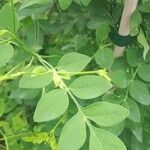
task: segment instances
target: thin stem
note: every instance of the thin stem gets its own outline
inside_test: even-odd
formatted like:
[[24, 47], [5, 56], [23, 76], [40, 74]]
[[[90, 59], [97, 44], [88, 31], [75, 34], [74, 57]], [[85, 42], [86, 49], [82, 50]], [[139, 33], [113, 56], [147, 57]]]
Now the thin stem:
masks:
[[10, 32], [6, 30], [2, 31], [4, 32], [3, 35], [4, 33], [9, 35], [9, 36], [13, 38], [11, 39], [13, 39], [17, 42], [20, 47], [31, 55], [37, 58], [39, 55], [35, 53], [26, 45], [16, 36]]
[[13, 34], [11, 32], [7, 31], [8, 34], [18, 43], [21, 48], [23, 48], [23, 50], [24, 50], [34, 57], [38, 59], [40, 63], [41, 62], [47, 69], [50, 68], [52, 69], [54, 67], [52, 66], [46, 61], [38, 54], [32, 51], [34, 50], [31, 49], [25, 44], [17, 37]]
[[105, 49], [103, 48], [109, 47], [113, 45], [114, 44], [111, 43], [107, 44], [102, 44], [98, 47], [100, 47], [100, 49]]
[[[22, 134], [16, 134], [16, 135], [8, 135], [8, 136], [5, 136], [5, 137], [7, 137], [7, 141], [8, 139], [18, 138], [18, 137], [23, 137], [24, 136], [30, 135], [34, 133], [22, 133]], [[4, 141], [5, 140], [5, 138], [1, 138], [0, 141]], [[3, 136], [4, 137], [4, 136]]]
[[81, 112], [82, 108], [80, 104], [79, 104], [75, 97], [69, 89], [66, 90], [67, 92], [70, 96], [77, 107], [79, 111], [80, 110]]
[[0, 41], [0, 44], [7, 43], [11, 41], [13, 39], [6, 39], [8, 40], [4, 40]]
[[0, 76], [0, 81], [2, 81], [14, 79], [23, 75], [27, 74], [34, 75], [38, 75], [39, 76], [44, 75], [50, 73], [52, 73], [52, 70], [50, 70], [44, 73], [38, 74], [32, 72], [26, 71], [19, 72], [9, 75], [5, 74], [5, 75]]
[[125, 98], [124, 97], [123, 102], [126, 102], [127, 99], [129, 94], [129, 89], [131, 85], [134, 80], [136, 75], [137, 75], [139, 68], [141, 65], [142, 64], [138, 65], [138, 66], [135, 71], [131, 79], [131, 81], [128, 88], [127, 87]]
[[55, 68], [51, 65], [40, 56], [39, 56], [38, 60], [43, 64], [47, 65], [50, 69], [54, 69]]
[[39, 55], [43, 58], [51, 58], [56, 57], [60, 58], [62, 56], [58, 55], [52, 55], [48, 56], [44, 55]]
[[131, 84], [134, 80], [136, 75], [137, 75], [139, 68], [141, 65], [142, 64], [139, 64], [134, 73], [131, 80]]
[[94, 129], [93, 131], [92, 124], [91, 123], [83, 112], [81, 105], [79, 104], [75, 97], [69, 89], [67, 89], [67, 91], [70, 96], [75, 104], [82, 115], [84, 120], [88, 126], [93, 132], [96, 136]]
[[10, 0], [11, 7], [12, 11], [13, 22], [14, 34], [16, 34], [16, 27], [15, 16], [15, 12], [13, 0]]
[[[3, 138], [2, 142], [4, 140], [5, 141], [6, 149], [7, 150], [9, 150], [8, 139], [2, 131], [0, 129], [0, 133], [3, 137]], [[0, 139], [0, 141], [1, 141], [1, 140]]]
[[35, 57], [36, 59], [38, 56], [39, 55], [35, 53], [24, 44], [19, 38], [15, 37], [14, 37], [17, 43], [18, 43], [21, 48], [22, 48], [31, 55]]
[[[18, 72], [13, 74], [9, 74], [11, 73], [19, 66], [17, 66], [4, 75], [1, 75], [0, 77], [0, 81], [4, 81], [14, 79], [23, 75], [28, 74], [30, 74], [39, 75], [32, 72], [26, 71]], [[62, 75], [69, 75], [71, 78], [71, 76], [82, 75], [91, 75], [98, 74], [98, 71], [100, 70], [96, 70], [94, 71], [90, 71], [76, 72], [68, 72], [60, 71], [56, 73], [61, 76]], [[38, 76], [47, 74], [49, 73], [53, 73], [53, 69], [55, 68], [51, 69], [46, 65], [44, 64], [46, 63], [41, 62], [48, 70], [49, 71], [39, 74], [40, 75]], [[31, 59], [31, 62], [24, 68], [27, 69], [28, 67], [28, 65], [30, 65], [32, 61]]]
[[98, 71], [100, 70], [96, 70], [94, 71], [89, 71], [75, 72], [67, 72], [59, 71], [58, 73], [59, 75], [63, 75], [67, 74], [71, 76], [80, 75], [85, 75], [98, 74]]
[[22, 64], [23, 64], [24, 61], [18, 64], [8, 72], [4, 75], [9, 75], [13, 72]]
[[127, 88], [125, 98], [124, 97], [123, 102], [126, 102], [129, 94], [129, 88]]
[[63, 115], [63, 116], [56, 124], [53, 129], [49, 132], [50, 136], [54, 133], [57, 128], [62, 122], [64, 118], [65, 115]]
[[32, 57], [29, 63], [25, 68], [26, 69], [27, 69], [32, 65], [34, 58], [35, 57]]
[[0, 76], [0, 81], [4, 81], [14, 79], [27, 73], [25, 72], [17, 72], [17, 73], [9, 75], [6, 74], [2, 76]]

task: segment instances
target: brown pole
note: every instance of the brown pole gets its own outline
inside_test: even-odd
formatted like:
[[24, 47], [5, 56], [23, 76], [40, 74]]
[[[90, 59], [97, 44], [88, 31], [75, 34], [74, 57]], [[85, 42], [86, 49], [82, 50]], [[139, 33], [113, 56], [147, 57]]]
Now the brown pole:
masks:
[[[136, 8], [138, 3], [138, 0], [125, 0], [125, 2], [122, 16], [119, 29], [119, 34], [123, 36], [125, 36], [129, 35], [130, 31], [130, 24], [132, 15]], [[126, 47], [122, 47], [116, 46], [114, 51], [114, 55], [115, 57], [119, 57], [123, 56], [125, 48]]]

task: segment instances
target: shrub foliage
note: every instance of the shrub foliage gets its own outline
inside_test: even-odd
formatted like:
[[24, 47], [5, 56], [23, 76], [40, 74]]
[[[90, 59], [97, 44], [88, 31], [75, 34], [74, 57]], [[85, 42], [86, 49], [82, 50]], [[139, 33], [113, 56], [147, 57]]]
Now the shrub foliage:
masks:
[[[124, 0], [21, 0], [1, 0], [0, 3], [0, 118], [0, 149], [5, 150], [24, 150], [28, 149], [37, 150], [119, 150], [150, 150], [150, 110], [150, 60], [149, 45], [150, 39], [150, 4], [149, 0], [140, 0], [136, 9], [132, 14], [130, 26], [130, 34], [126, 36], [121, 36], [117, 32], [124, 4]], [[114, 58], [114, 51], [115, 45], [125, 47], [125, 52], [122, 57]]]

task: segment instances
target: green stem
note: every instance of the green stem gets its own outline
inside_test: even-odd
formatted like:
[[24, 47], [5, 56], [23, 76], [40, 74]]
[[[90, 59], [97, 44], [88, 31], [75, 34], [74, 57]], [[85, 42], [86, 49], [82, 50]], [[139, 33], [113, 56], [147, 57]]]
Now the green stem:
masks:
[[141, 65], [142, 64], [138, 65], [138, 66], [133, 74], [132, 79], [131, 77], [131, 81], [128, 88], [127, 87], [125, 98], [124, 97], [123, 102], [126, 102], [129, 94], [129, 89], [131, 85], [134, 80], [136, 75], [137, 75], [139, 68]]
[[[6, 149], [7, 150], [9, 150], [8, 139], [2, 131], [0, 129], [0, 133], [3, 137], [3, 140], [2, 141], [5, 141]], [[1, 138], [0, 140], [1, 141]]]
[[139, 64], [134, 73], [132, 77], [130, 85], [134, 80], [136, 75], [137, 75], [139, 68], [141, 65], [142, 64]]
[[[22, 134], [16, 134], [16, 135], [8, 135], [8, 136], [5, 136], [5, 137], [7, 137], [7, 141], [8, 139], [18, 138], [18, 137], [23, 137], [28, 135], [32, 135], [33, 133], [22, 133]], [[5, 140], [5, 138], [1, 138], [0, 141], [4, 141]], [[3, 136], [4, 137], [4, 136]]]
[[87, 75], [98, 74], [98, 71], [100, 70], [96, 70], [94, 71], [89, 71], [75, 72], [67, 72], [59, 71], [58, 73], [59, 75], [63, 75], [67, 74], [71, 76], [80, 75]]
[[19, 66], [20, 68], [20, 65], [22, 65], [24, 61], [22, 61], [22, 62], [18, 64], [8, 72], [3, 76], [10, 75], [11, 75], [11, 73], [15, 71]]
[[62, 122], [65, 116], [65, 113], [62, 118], [58, 121], [52, 130], [50, 130], [49, 134], [51, 137], [52, 133], [53, 135], [54, 133], [57, 128]]
[[0, 44], [7, 43], [11, 41], [13, 39], [6, 39], [8, 40], [4, 40], [0, 41]]
[[15, 15], [15, 10], [13, 0], [10, 0], [11, 7], [12, 11], [13, 22], [14, 34], [16, 34], [16, 28]]
[[13, 36], [15, 40], [19, 45], [21, 48], [22, 48], [31, 55], [35, 57], [36, 58], [38, 58], [39, 55], [35, 53], [24, 44], [20, 39], [15, 36]]
[[114, 45], [111, 43], [107, 44], [100, 44], [99, 48], [101, 49], [105, 49], [104, 48]]
[[67, 89], [67, 91], [70, 96], [78, 109], [82, 115], [84, 120], [85, 120], [85, 122], [89, 128], [91, 130], [92, 130], [95, 135], [96, 135], [94, 130], [93, 130], [91, 122], [89, 120], [83, 112], [81, 105], [79, 104], [75, 97], [69, 89]]
[[129, 88], [127, 88], [125, 98], [124, 97], [123, 102], [126, 102], [129, 94]]
[[24, 69], [30, 69], [28, 68], [32, 65], [34, 58], [35, 57], [32, 57], [29, 63]]
[[[25, 74], [30, 74], [39, 75], [28, 71], [16, 72], [18, 73], [10, 74], [10, 73], [14, 71], [18, 66], [14, 68], [4, 75], [1, 75], [0, 77], [0, 81], [2, 81], [11, 80], [21, 76]], [[100, 70], [94, 70], [96, 71], [91, 71], [77, 72], [67, 72], [61, 71], [57, 72], [59, 76], [60, 75], [67, 75], [71, 76], [82, 75], [89, 75], [98, 74], [98, 71]], [[41, 75], [47, 74], [49, 73], [53, 73], [53, 70], [47, 67], [47, 65], [46, 65], [42, 62], [44, 66], [48, 68], [48, 71], [44, 73], [40, 74]], [[30, 66], [30, 63], [29, 64]]]
[[11, 80], [23, 75], [27, 73], [25, 72], [17, 72], [17, 73], [9, 75], [6, 74], [2, 76], [0, 76], [0, 81], [2, 81]]
[[32, 51], [34, 50], [31, 49], [25, 44], [16, 36], [10, 32], [8, 31], [3, 32], [6, 33], [10, 35], [18, 44], [21, 48], [27, 52], [32, 56], [39, 60], [40, 64], [41, 62], [47, 69], [47, 66], [51, 68], [52, 70], [53, 67], [46, 61], [38, 54]]
[[60, 58], [62, 56], [58, 55], [52, 55], [48, 56], [44, 55], [39, 55], [43, 58], [51, 58], [56, 57]]
[[69, 89], [66, 90], [69, 95], [72, 99], [76, 106], [77, 106], [78, 110], [82, 111], [82, 107], [81, 106], [78, 102], [75, 97]]

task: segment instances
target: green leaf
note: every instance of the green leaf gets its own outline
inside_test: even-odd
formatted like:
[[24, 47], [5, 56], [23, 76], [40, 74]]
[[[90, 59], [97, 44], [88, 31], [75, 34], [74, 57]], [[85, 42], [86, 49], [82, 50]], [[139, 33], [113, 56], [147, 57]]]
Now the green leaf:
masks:
[[39, 26], [39, 23], [36, 21], [34, 21], [34, 22], [30, 27], [27, 33], [27, 38], [26, 39], [29, 46], [35, 51], [42, 49], [44, 41], [44, 36]]
[[130, 90], [129, 88], [130, 94], [132, 97], [133, 98], [138, 102], [144, 105], [150, 105], [150, 95], [149, 90], [146, 84], [141, 81], [135, 80], [131, 85]]
[[3, 29], [8, 30], [13, 33], [17, 33], [15, 32], [17, 31], [19, 26], [19, 22], [16, 14], [13, 14], [16, 16], [13, 16], [12, 8], [11, 7], [9, 3], [8, 3], [3, 6], [3, 7], [0, 11], [0, 30]]
[[91, 58], [85, 55], [73, 52], [72, 52], [65, 54], [59, 61], [57, 67], [58, 70], [64, 70], [70, 72], [79, 72], [83, 70], [91, 60]]
[[138, 9], [143, 12], [146, 13], [150, 13], [150, 3], [148, 1], [147, 3], [141, 4], [138, 6]]
[[71, 4], [73, 0], [58, 0], [59, 5], [62, 10], [66, 10]]
[[24, 1], [22, 5], [20, 7], [20, 11], [21, 9], [32, 8], [38, 8], [42, 6], [46, 5], [52, 0], [31, 0], [33, 1], [29, 0], [25, 0], [27, 1]]
[[15, 99], [19, 99], [32, 100], [39, 94], [40, 90], [38, 89], [18, 89], [14, 91], [13, 91], [9, 97], [10, 98]]
[[4, 44], [0, 44], [0, 67], [4, 66], [4, 64], [5, 66], [7, 62], [8, 63], [13, 56], [14, 50], [13, 48], [10, 44], [6, 43], [2, 43]]
[[148, 52], [150, 48], [150, 47], [145, 36], [143, 31], [141, 27], [140, 30], [139, 34], [137, 38], [138, 42], [144, 47], [143, 58], [145, 59]]
[[89, 146], [89, 150], [104, 150], [103, 146], [100, 139], [99, 139], [93, 130], [94, 129], [90, 129], [90, 133]]
[[80, 113], [82, 112], [79, 112], [69, 120], [65, 125], [62, 130], [59, 141], [58, 146], [58, 150], [77, 150], [81, 148], [81, 147], [84, 143], [86, 139], [86, 130], [85, 121], [82, 114]]
[[[90, 129], [90, 133], [93, 134], [95, 134], [90, 137], [90, 149], [88, 150], [127, 150], [123, 142], [116, 136], [109, 132], [102, 129], [95, 128], [93, 127], [94, 132], [92, 131], [91, 130], [93, 129]], [[91, 139], [93, 142], [95, 143], [91, 143]], [[99, 143], [98, 141], [99, 139]], [[96, 146], [97, 144], [97, 148]]]
[[143, 22], [141, 13], [139, 12], [141, 11], [135, 10], [132, 16], [131, 21], [131, 30], [130, 28], [131, 32], [130, 30], [130, 35], [133, 36], [137, 35], [139, 31], [139, 27], [142, 22]]
[[131, 141], [131, 150], [136, 150], [134, 149], [138, 150], [142, 150], [143, 149], [143, 145], [141, 141], [140, 143], [139, 140], [133, 135], [132, 134]]
[[123, 70], [125, 70], [129, 68], [129, 66], [125, 57], [119, 57], [117, 58], [116, 58], [114, 62], [112, 67], [111, 68], [112, 71], [119, 70], [125, 69]]
[[87, 117], [88, 118], [92, 120], [98, 124], [102, 126], [107, 126], [105, 127], [112, 126], [121, 122], [126, 118], [128, 117], [129, 113], [129, 111], [124, 107], [120, 105], [114, 104], [107, 102], [96, 102], [84, 108], [84, 112]]
[[119, 136], [124, 130], [126, 123], [125, 125], [126, 121], [125, 119], [124, 121], [123, 121], [120, 123], [110, 127], [108, 127], [102, 128], [108, 131], [108, 132], [112, 132], [110, 133], [117, 135], [115, 136]]
[[114, 61], [114, 58], [112, 50], [109, 48], [102, 48], [98, 50], [95, 55], [95, 59], [97, 64], [102, 68], [110, 68], [112, 65]]
[[124, 94], [122, 98], [122, 94], [121, 96], [119, 96], [114, 93], [110, 94], [112, 93], [108, 93], [109, 94], [105, 94], [103, 97], [102, 95], [102, 100], [108, 102], [116, 104], [121, 104], [124, 97]]
[[91, 1], [92, 0], [80, 0], [81, 2], [84, 6], [88, 6]]
[[126, 55], [128, 64], [132, 67], [136, 67], [137, 66], [143, 61], [143, 56], [142, 58], [143, 52], [141, 49], [139, 49], [131, 47], [130, 47], [126, 49]]
[[136, 123], [132, 121], [128, 120], [126, 123], [126, 127], [130, 129], [131, 130], [133, 135], [142, 143], [143, 141], [143, 123]]
[[125, 87], [129, 86], [131, 78], [130, 74], [129, 74], [124, 70], [118, 70], [111, 72], [110, 75], [112, 82], [118, 86], [118, 87], [123, 88], [127, 88]]
[[[28, 4], [26, 3], [30, 4], [25, 6], [24, 3], [21, 6], [17, 13], [18, 13], [19, 19], [21, 21], [26, 18], [30, 16], [32, 17], [32, 19], [37, 21], [38, 20], [39, 22], [39, 17], [41, 20], [41, 15], [45, 13], [43, 12], [45, 12], [53, 7], [53, 0], [47, 0], [47, 2], [44, 0], [33, 0], [31, 1], [26, 1], [25, 3]], [[31, 21], [30, 23], [31, 19], [29, 22], [31, 25]], [[26, 23], [25, 27], [27, 25]], [[39, 2], [41, 1], [41, 3]]]
[[52, 73], [48, 73], [46, 69], [44, 67], [40, 67], [41, 69], [41, 73], [38, 73], [38, 75], [36, 70], [36, 73], [34, 69], [33, 71], [32, 69], [31, 74], [27, 74], [23, 75], [23, 76], [20, 81], [19, 83], [19, 87], [21, 88], [30, 89], [41, 88], [50, 84], [53, 80]]
[[134, 124], [134, 128], [131, 128], [131, 130], [134, 136], [142, 143], [143, 141], [143, 126], [138, 124]]
[[72, 82], [69, 86], [70, 89], [74, 95], [81, 99], [90, 99], [98, 97], [107, 92], [111, 87], [111, 83], [105, 79], [99, 76], [93, 75], [85, 75], [87, 76], [83, 76], [78, 78]]
[[5, 110], [5, 108], [4, 99], [2, 98], [0, 98], [0, 118], [2, 116]]
[[139, 77], [145, 81], [150, 82], [150, 64], [145, 64], [141, 65], [138, 71], [138, 73]]
[[141, 116], [138, 104], [133, 100], [133, 99], [129, 98], [127, 100], [129, 108], [129, 113], [130, 111], [129, 116], [128, 118], [133, 121], [136, 122], [138, 122], [138, 124], [141, 120]]
[[43, 94], [43, 95], [38, 103], [36, 107], [36, 109], [34, 113], [34, 120], [35, 122], [39, 122], [50, 121], [55, 119], [60, 116], [64, 114], [64, 113], [67, 109], [69, 104], [69, 99], [67, 93], [62, 89], [55, 89], [45, 94]]
[[110, 29], [108, 23], [105, 23], [105, 22], [101, 24], [96, 30], [96, 41], [98, 45], [102, 44], [105, 40], [107, 40]]

